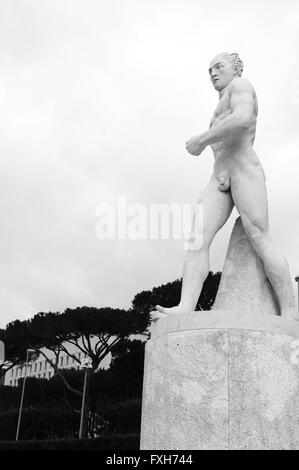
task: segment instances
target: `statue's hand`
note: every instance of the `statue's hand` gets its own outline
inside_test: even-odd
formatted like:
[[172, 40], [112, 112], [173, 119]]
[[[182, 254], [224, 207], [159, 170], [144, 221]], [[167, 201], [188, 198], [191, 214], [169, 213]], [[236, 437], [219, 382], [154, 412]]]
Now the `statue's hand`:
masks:
[[206, 145], [202, 143], [201, 138], [201, 136], [197, 136], [199, 135], [193, 137], [186, 142], [186, 148], [187, 150], [191, 155], [198, 156], [202, 153], [206, 146]]

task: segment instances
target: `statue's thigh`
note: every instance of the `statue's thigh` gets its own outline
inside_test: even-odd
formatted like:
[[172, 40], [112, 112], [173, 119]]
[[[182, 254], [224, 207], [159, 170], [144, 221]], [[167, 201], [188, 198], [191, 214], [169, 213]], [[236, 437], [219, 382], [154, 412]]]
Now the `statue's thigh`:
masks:
[[230, 191], [224, 192], [218, 189], [219, 182], [213, 176], [208, 185], [202, 193], [197, 202], [198, 204], [202, 205], [203, 224], [202, 222], [204, 238], [210, 243], [215, 235], [225, 223], [229, 217], [234, 206], [234, 205]]
[[258, 167], [254, 169], [250, 169], [236, 175], [231, 178], [231, 192], [234, 203], [240, 215], [245, 230], [247, 231], [254, 227], [263, 230], [268, 230], [268, 205], [266, 185], [263, 173]]

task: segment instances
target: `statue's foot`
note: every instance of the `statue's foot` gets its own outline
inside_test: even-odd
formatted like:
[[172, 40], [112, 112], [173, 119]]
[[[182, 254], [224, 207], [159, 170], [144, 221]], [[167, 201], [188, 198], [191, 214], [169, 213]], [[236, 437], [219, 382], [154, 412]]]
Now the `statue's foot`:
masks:
[[171, 315], [179, 315], [184, 314], [191, 313], [191, 310], [180, 305], [173, 307], [168, 307], [170, 308], [159, 306], [161, 305], [157, 305], [156, 304], [155, 309], [152, 313], [154, 314], [153, 321], [157, 321], [159, 318], [163, 318], [168, 316]]
[[282, 317], [290, 320], [294, 320], [299, 321], [299, 317], [298, 313], [295, 308], [290, 308], [281, 311], [281, 315]]

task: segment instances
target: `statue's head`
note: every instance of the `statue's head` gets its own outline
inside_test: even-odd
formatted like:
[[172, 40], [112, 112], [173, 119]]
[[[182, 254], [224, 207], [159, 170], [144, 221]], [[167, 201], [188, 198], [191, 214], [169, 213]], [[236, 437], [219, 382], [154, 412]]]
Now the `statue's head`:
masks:
[[241, 77], [243, 70], [243, 63], [237, 53], [220, 53], [211, 61], [209, 71], [210, 77], [214, 87], [217, 91], [221, 91], [224, 88], [236, 77]]

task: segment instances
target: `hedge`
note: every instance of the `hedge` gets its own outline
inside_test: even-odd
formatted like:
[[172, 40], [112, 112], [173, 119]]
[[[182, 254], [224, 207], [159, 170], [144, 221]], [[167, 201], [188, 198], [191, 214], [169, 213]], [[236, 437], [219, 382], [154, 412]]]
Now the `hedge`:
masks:
[[44, 440], [10, 441], [0, 441], [0, 451], [5, 450], [81, 450], [139, 450], [140, 446], [140, 434], [132, 434], [130, 435], [114, 435], [92, 439], [86, 439], [84, 440], [76, 439]]

